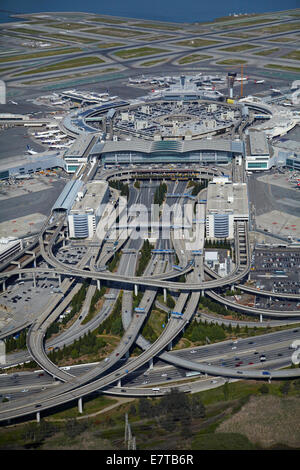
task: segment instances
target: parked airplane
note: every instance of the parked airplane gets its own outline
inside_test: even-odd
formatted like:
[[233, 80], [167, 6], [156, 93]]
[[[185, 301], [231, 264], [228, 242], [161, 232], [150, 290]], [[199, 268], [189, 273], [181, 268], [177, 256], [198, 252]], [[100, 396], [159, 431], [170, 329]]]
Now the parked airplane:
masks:
[[272, 88], [271, 86], [270, 90], [276, 93], [280, 93], [282, 92], [278, 89]]
[[37, 154], [39, 152], [37, 152], [32, 149], [31, 149], [29, 145], [27, 145], [27, 153], [31, 155]]
[[241, 82], [242, 81], [247, 81], [249, 77], [242, 77], [244, 78], [240, 77], [238, 77], [234, 80]]
[[68, 147], [66, 145], [52, 144], [48, 147], [51, 149], [64, 149]]
[[254, 80], [254, 83], [257, 84], [261, 84], [265, 82], [265, 80]]

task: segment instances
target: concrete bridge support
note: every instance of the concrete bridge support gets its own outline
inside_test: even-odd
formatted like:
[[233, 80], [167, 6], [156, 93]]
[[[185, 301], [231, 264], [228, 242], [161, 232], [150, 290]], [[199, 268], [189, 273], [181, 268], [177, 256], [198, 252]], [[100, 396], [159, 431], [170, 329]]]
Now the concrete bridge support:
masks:
[[81, 396], [78, 400], [78, 411], [81, 415], [83, 412], [83, 407], [82, 398]]
[[168, 349], [169, 351], [172, 350], [172, 340], [168, 345]]
[[121, 384], [121, 379], [119, 379], [117, 385], [119, 387], [123, 386]]
[[100, 290], [101, 288], [101, 283], [99, 279], [97, 279], [97, 289]]
[[148, 365], [149, 363], [149, 369], [153, 369], [153, 358], [150, 359]]
[[37, 412], [36, 415], [36, 419], [37, 423], [40, 423], [40, 412]]
[[167, 290], [165, 287], [163, 290], [164, 300], [165, 304], [167, 300]]
[[260, 322], [264, 321], [263, 320], [263, 316], [264, 315], [260, 314]]
[[134, 286], [134, 295], [137, 296], [138, 294], [138, 286], [136, 283]]

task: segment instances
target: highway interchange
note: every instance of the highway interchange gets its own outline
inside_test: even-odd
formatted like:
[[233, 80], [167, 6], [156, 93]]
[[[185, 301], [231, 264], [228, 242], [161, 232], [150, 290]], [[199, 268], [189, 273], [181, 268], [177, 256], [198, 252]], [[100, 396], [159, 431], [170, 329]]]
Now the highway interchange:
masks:
[[[6, 395], [15, 398], [1, 406], [0, 417], [2, 421], [32, 414], [49, 408], [78, 399], [86, 394], [101, 390], [111, 394], [126, 394], [130, 396], [152, 395], [156, 396], [166, 392], [171, 387], [160, 387], [158, 392], [142, 385], [158, 383], [158, 374], [151, 371], [151, 383], [144, 375], [147, 365], [152, 367], [154, 355], [165, 363], [172, 364], [169, 374], [160, 377], [160, 381], [170, 380], [170, 384], [180, 372], [189, 369], [201, 373], [201, 386], [209, 387], [224, 383], [223, 379], [208, 379], [205, 374], [231, 379], [243, 377], [263, 379], [261, 368], [262, 364], [260, 357], [263, 352], [267, 357], [269, 373], [267, 379], [285, 376], [298, 376], [297, 370], [274, 371], [274, 367], [286, 367], [290, 362], [290, 345], [298, 331], [296, 328], [281, 332], [240, 340], [238, 346], [229, 341], [205, 347], [195, 348], [184, 353], [166, 351], [178, 334], [191, 320], [196, 310], [202, 290], [210, 290], [212, 281], [203, 280], [196, 284], [194, 280], [199, 264], [188, 274], [188, 289], [179, 283], [160, 280], [154, 282], [151, 277], [158, 276], [162, 265], [167, 271], [172, 272], [170, 259], [167, 264], [154, 262], [158, 255], [154, 255], [143, 277], [139, 278], [133, 276], [136, 263], [136, 254], [141, 245], [141, 239], [129, 238], [127, 244], [123, 246], [124, 253], [121, 258], [117, 274], [93, 271], [90, 266], [89, 271], [81, 269], [92, 255], [88, 249], [84, 250], [78, 265], [64, 264], [56, 258], [53, 251], [57, 238], [61, 242], [63, 223], [61, 218], [52, 224], [46, 244], [42, 233], [47, 233], [47, 224], [39, 238], [41, 253], [48, 264], [53, 266], [56, 273], [64, 276], [60, 286], [64, 296], [57, 306], [53, 304], [31, 325], [27, 337], [28, 353], [20, 353], [13, 358], [23, 362], [31, 357], [44, 369], [46, 375], [39, 377], [36, 373], [24, 375], [24, 383], [21, 375], [16, 379], [12, 379], [14, 385], [4, 376], [3, 386], [0, 387]], [[115, 300], [106, 300], [100, 313], [85, 328], [77, 319], [70, 331], [65, 332], [54, 340], [47, 341], [46, 350], [44, 343], [45, 332], [49, 326], [67, 306], [75, 292], [74, 287], [74, 280], [77, 276], [104, 281], [109, 279], [116, 281], [125, 287], [122, 308], [122, 316], [125, 333], [119, 345], [109, 357], [109, 361], [102, 361], [98, 364], [81, 370], [81, 375], [73, 374], [73, 369], [59, 368], [50, 361], [46, 353], [49, 347], [60, 347], [71, 342], [90, 328], [96, 328], [111, 310]], [[159, 339], [152, 345], [139, 334], [141, 328], [155, 298], [157, 292], [152, 287], [158, 287], [170, 290], [176, 288], [178, 295], [175, 310], [185, 312], [182, 319], [171, 318]], [[147, 185], [143, 188], [143, 183], [140, 190], [134, 189], [129, 200], [130, 204], [140, 202], [147, 204], [152, 200], [156, 185]], [[132, 298], [132, 289], [136, 285], [144, 285], [145, 289], [140, 305], [146, 311], [142, 314], [131, 314]], [[37, 275], [52, 270], [37, 268], [20, 268], [2, 272], [2, 278], [25, 272]], [[128, 358], [128, 351], [135, 341], [144, 351], [138, 358]], [[177, 193], [184, 190], [185, 182], [172, 183], [169, 187], [169, 192]], [[179, 383], [175, 386], [187, 391], [196, 390], [194, 381], [189, 385]], [[169, 241], [159, 239], [157, 247], [170, 248]], [[219, 283], [232, 285], [234, 282], [229, 275], [229, 279], [223, 278]], [[91, 283], [86, 303], [87, 306], [95, 287]], [[249, 266], [246, 262], [246, 269], [242, 268], [242, 278], [247, 274]], [[126, 363], [120, 367], [119, 360], [125, 357]], [[121, 289], [118, 288], [113, 290], [116, 298]], [[274, 312], [274, 317], [278, 318], [282, 312]], [[263, 313], [272, 316], [272, 312], [263, 310]], [[297, 313], [283, 312], [290, 317]], [[32, 384], [35, 393], [29, 395]], [[176, 277], [177, 273], [173, 271], [170, 277]], [[182, 257], [181, 250], [178, 250], [178, 257]], [[83, 316], [88, 308], [83, 307]], [[163, 366], [161, 374], [166, 373]], [[135, 388], [140, 384], [143, 388]]]

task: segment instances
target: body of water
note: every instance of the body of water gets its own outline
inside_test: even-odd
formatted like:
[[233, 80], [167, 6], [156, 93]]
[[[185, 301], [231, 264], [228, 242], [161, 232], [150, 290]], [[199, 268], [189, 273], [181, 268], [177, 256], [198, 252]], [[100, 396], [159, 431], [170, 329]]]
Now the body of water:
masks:
[[51, 2], [40, 0], [1, 0], [0, 22], [6, 22], [17, 21], [9, 16], [13, 13], [64, 12], [69, 11], [95, 13], [99, 14], [151, 20], [155, 20], [175, 22], [186, 22], [190, 23], [195, 22], [209, 21], [213, 19], [235, 13], [259, 13], [279, 11], [283, 9], [293, 9], [299, 7], [299, 0], [267, 0], [254, 0], [250, 1], [236, 0], [215, 0], [209, 3], [199, 0], [96, 0], [59, 0], [52, 0]]

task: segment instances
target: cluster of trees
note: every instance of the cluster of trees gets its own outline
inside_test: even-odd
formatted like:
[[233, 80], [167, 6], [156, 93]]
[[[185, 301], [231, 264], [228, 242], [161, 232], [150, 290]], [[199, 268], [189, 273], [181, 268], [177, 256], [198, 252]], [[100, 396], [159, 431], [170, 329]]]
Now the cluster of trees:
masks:
[[234, 290], [228, 289], [227, 291], [226, 289], [225, 295], [228, 296], [241, 295], [241, 291], [240, 289], [236, 289]]
[[227, 249], [229, 250], [231, 249], [231, 245], [229, 241], [225, 239], [220, 239], [218, 240], [213, 240], [215, 241], [210, 240], [206, 240], [205, 243], [204, 247], [207, 248], [223, 249]]
[[183, 436], [187, 435], [190, 429], [192, 419], [199, 418], [204, 418], [206, 414], [204, 406], [199, 397], [195, 395], [188, 395], [173, 388], [170, 392], [160, 399], [155, 401], [145, 398], [140, 398], [137, 411], [133, 404], [130, 409], [130, 413], [134, 415], [138, 411], [141, 418], [151, 418], [155, 417], [161, 427], [170, 432], [175, 431], [179, 425]]
[[121, 257], [121, 253], [119, 251], [115, 253], [111, 261], [108, 265], [108, 270], [111, 272], [113, 272], [117, 265]]
[[134, 186], [136, 189], [140, 189], [140, 181], [136, 180], [134, 184]]
[[129, 195], [129, 186], [121, 181], [117, 180], [111, 180], [113, 181], [109, 181], [109, 186], [120, 191], [121, 196], [126, 196], [128, 199]]
[[25, 449], [36, 448], [41, 446], [46, 438], [50, 438], [53, 435], [58, 431], [57, 426], [50, 422], [42, 420], [40, 423], [32, 422], [27, 423], [24, 427], [21, 436], [23, 440]]
[[60, 326], [58, 322], [56, 321], [49, 326], [46, 332], [45, 338], [46, 340], [50, 338], [53, 334], [55, 334], [59, 332]]
[[143, 292], [141, 291], [140, 290], [136, 296], [133, 292], [133, 304], [132, 306], [133, 310], [139, 305], [141, 301], [143, 296]]
[[96, 311], [96, 305], [100, 298], [104, 295], [106, 291], [106, 287], [104, 285], [99, 291], [97, 288], [91, 300], [91, 304], [90, 305], [88, 314], [84, 319], [81, 324], [85, 324], [89, 322], [93, 317]]
[[222, 305], [209, 299], [206, 297], [201, 297], [201, 299], [199, 305], [199, 309], [206, 307], [211, 311], [221, 315], [235, 315], [235, 312], [225, 308], [226, 307]]
[[195, 320], [190, 323], [184, 334], [185, 338], [193, 342], [201, 342], [205, 343], [207, 338], [212, 342], [220, 341], [226, 339], [226, 334], [223, 327], [219, 325], [215, 324], [211, 324], [198, 322]]
[[144, 272], [148, 263], [149, 263], [151, 256], [151, 251], [154, 247], [150, 244], [149, 240], [145, 240], [142, 247], [137, 269], [136, 276], [141, 276]]
[[207, 187], [207, 180], [204, 180], [202, 183], [202, 179], [200, 182], [191, 180], [193, 181], [189, 181], [188, 186], [189, 187], [193, 186], [192, 193], [190, 193], [194, 196], [197, 196], [199, 192], [203, 189]]
[[64, 317], [62, 321], [64, 325], [68, 323], [81, 309], [86, 296], [86, 292], [88, 287], [88, 282], [84, 281], [84, 282], [79, 290], [74, 296], [71, 302], [71, 312]]
[[26, 349], [26, 340], [28, 328], [27, 328], [23, 330], [17, 335], [8, 337], [5, 341], [5, 345], [6, 353], [13, 352], [11, 351]]
[[92, 354], [98, 354], [99, 350], [105, 347], [106, 343], [104, 339], [96, 336], [95, 332], [90, 332], [85, 335], [74, 341], [74, 343], [68, 346], [64, 345], [62, 349], [54, 350], [49, 353], [49, 357], [52, 362], [57, 363], [62, 360], [71, 357], [72, 359], [76, 359], [83, 355]]
[[74, 418], [68, 418], [64, 424], [57, 425], [49, 421], [41, 420], [41, 423], [31, 422], [27, 423], [24, 427], [21, 436], [23, 440], [25, 449], [38, 448], [44, 443], [45, 439], [50, 438], [54, 435], [59, 432], [63, 432], [64, 436], [69, 439], [73, 439], [82, 433], [88, 428], [89, 424], [87, 420], [78, 420]]
[[154, 204], [156, 204], [161, 205], [163, 202], [168, 189], [166, 183], [160, 183], [159, 187], [156, 190], [154, 196]]
[[111, 314], [98, 328], [98, 334], [108, 334], [117, 335], [121, 336], [124, 332], [121, 315], [122, 305], [122, 290], [116, 301], [115, 305]]
[[168, 293], [167, 294], [166, 305], [171, 309], [173, 309], [175, 306], [175, 301], [172, 296]]

